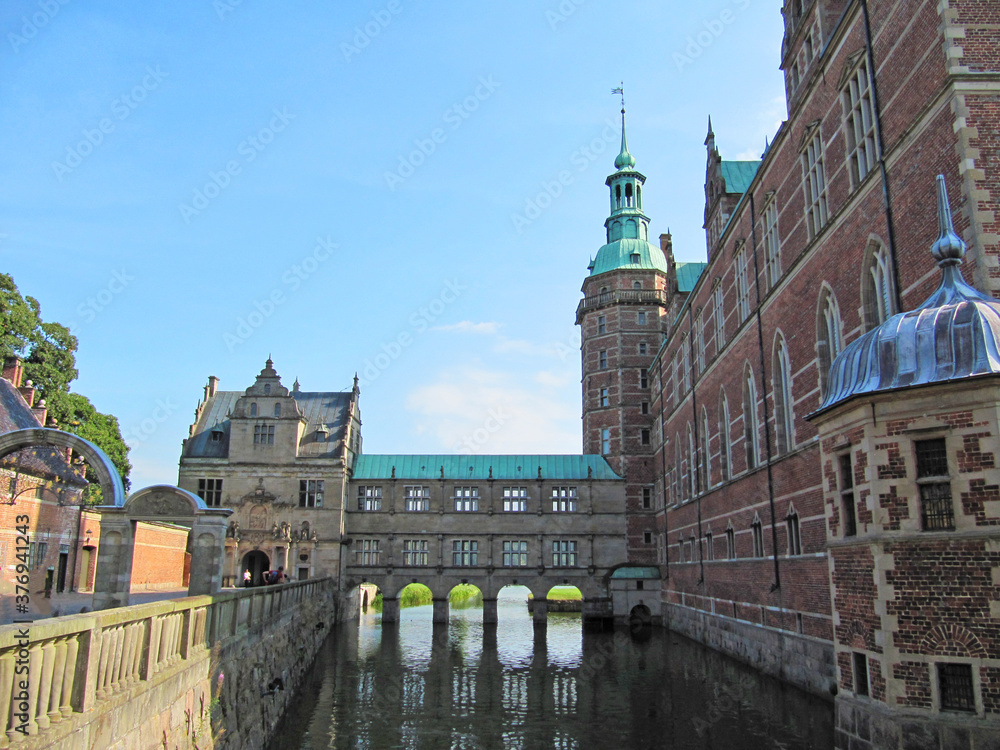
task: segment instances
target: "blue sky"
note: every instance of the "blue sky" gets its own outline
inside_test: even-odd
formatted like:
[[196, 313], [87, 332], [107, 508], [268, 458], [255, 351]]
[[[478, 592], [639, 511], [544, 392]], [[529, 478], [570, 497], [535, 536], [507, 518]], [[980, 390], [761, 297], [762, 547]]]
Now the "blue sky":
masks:
[[654, 237], [670, 228], [678, 260], [704, 260], [702, 221], [706, 117], [711, 114], [722, 156], [731, 159], [757, 157], [785, 114], [779, 63], [781, 3], [746, 0], [690, 3], [587, 0], [447, 4], [416, 0], [268, 3], [257, 0], [177, 0], [168, 4], [72, 0], [7, 0], [0, 11], [0, 269], [40, 302], [44, 319], [69, 324], [79, 339], [77, 391], [117, 417], [132, 448], [133, 488], [175, 480], [180, 448], [209, 374], [227, 391], [248, 387], [270, 353], [287, 386], [298, 376], [304, 390], [348, 390], [355, 370], [362, 374], [365, 452], [577, 452], [581, 449], [579, 336], [573, 318], [589, 259], [603, 243], [608, 200], [604, 182], [618, 149], [618, 99], [609, 91], [625, 80], [630, 148], [646, 178], [645, 202]]

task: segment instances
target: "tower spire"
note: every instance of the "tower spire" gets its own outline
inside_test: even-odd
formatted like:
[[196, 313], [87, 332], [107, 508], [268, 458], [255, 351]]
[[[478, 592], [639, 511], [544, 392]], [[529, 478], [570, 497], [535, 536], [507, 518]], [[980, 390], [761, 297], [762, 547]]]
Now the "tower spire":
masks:
[[626, 134], [625, 111], [624, 88], [622, 83], [620, 86], [613, 89], [611, 93], [616, 93], [621, 95], [622, 136], [620, 152], [615, 161], [615, 166], [618, 170], [635, 168], [635, 159], [628, 151]]

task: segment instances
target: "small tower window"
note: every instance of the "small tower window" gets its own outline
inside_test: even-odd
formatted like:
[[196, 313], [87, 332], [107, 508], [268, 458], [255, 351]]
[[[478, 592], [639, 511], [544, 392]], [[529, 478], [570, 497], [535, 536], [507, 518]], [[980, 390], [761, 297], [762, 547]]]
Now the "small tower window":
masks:
[[625, 187], [625, 192], [626, 206], [630, 207], [633, 205], [632, 201], [633, 195], [632, 184], [628, 183]]
[[216, 427], [211, 430], [211, 442], [218, 443], [222, 442], [224, 434], [221, 428]]
[[254, 402], [250, 404], [250, 409], [249, 413], [251, 417], [256, 417], [258, 414], [257, 406], [256, 402]]
[[615, 190], [616, 208], [622, 208], [621, 195], [621, 186], [616, 184]]
[[641, 259], [639, 253], [632, 253], [630, 256], [630, 262], [633, 264], [639, 264]]
[[641, 200], [641, 186], [637, 185], [636, 188], [636, 208], [642, 209]]
[[274, 417], [281, 417], [282, 408], [280, 402], [274, 404]]

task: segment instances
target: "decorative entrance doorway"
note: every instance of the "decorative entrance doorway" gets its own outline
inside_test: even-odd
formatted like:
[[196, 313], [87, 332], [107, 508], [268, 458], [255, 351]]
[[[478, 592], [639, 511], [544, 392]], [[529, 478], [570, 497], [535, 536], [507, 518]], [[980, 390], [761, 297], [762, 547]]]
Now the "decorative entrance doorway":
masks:
[[251, 585], [256, 586], [264, 585], [263, 573], [270, 569], [270, 561], [268, 556], [263, 552], [259, 550], [254, 550], [244, 555], [241, 566], [240, 581], [243, 581], [243, 572], [247, 570], [251, 571]]

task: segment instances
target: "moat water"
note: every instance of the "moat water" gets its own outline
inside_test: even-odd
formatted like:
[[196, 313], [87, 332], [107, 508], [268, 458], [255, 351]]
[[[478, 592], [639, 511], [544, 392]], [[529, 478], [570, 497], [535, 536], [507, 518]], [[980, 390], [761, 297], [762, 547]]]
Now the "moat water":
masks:
[[449, 625], [433, 625], [431, 605], [402, 609], [400, 624], [384, 624], [374, 611], [335, 629], [324, 645], [296, 701], [279, 728], [272, 750], [322, 749], [382, 750], [387, 748], [472, 750], [489, 749], [627, 750], [651, 748], [733, 750], [826, 750], [833, 747], [833, 705], [759, 674], [741, 664], [661, 628], [596, 633], [584, 632], [579, 613], [549, 614], [547, 628], [534, 628], [525, 604], [527, 589], [505, 589], [498, 601], [499, 625], [483, 626], [481, 607], [452, 608]]

